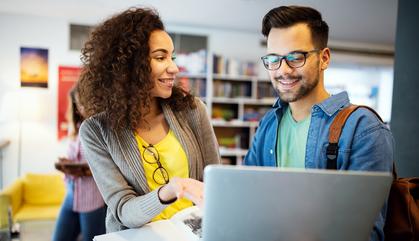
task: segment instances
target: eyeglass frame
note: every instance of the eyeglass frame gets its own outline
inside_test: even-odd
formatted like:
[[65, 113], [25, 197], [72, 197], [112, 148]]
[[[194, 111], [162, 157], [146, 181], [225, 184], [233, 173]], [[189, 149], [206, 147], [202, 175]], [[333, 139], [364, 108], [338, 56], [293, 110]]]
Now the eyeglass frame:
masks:
[[[145, 162], [146, 162], [149, 164], [157, 164], [157, 168], [153, 171], [153, 175], [152, 175], [154, 182], [155, 182], [160, 185], [168, 184], [170, 180], [168, 171], [164, 168], [160, 161], [160, 156], [157, 149], [154, 145], [150, 144], [147, 147], [143, 145], [144, 151], [143, 149], [142, 156], [143, 158]], [[157, 170], [160, 170], [162, 176], [164, 180], [164, 183], [158, 182], [155, 177]], [[154, 157], [155, 162], [150, 162], [145, 156], [145, 152], [147, 151], [151, 153], [152, 153], [153, 159]], [[156, 151], [150, 151], [150, 148], [152, 148]], [[164, 175], [163, 172], [164, 171], [167, 175]], [[157, 158], [156, 156], [157, 154]]]
[[[285, 55], [269, 54], [266, 55], [261, 57], [262, 62], [265, 68], [266, 69], [272, 71], [277, 70], [281, 67], [282, 63], [282, 60], [285, 60], [286, 64], [291, 68], [300, 68], [304, 66], [307, 60], [308, 55], [314, 52], [318, 52], [322, 50], [319, 49], [312, 49], [314, 50], [306, 51], [292, 51]], [[289, 56], [296, 53], [301, 54], [303, 54], [304, 58], [304, 60], [300, 66], [295, 67], [290, 65], [288, 61]], [[279, 63], [278, 67], [273, 69], [269, 69], [265, 63], [265, 59], [269, 56], [274, 56], [279, 57]]]

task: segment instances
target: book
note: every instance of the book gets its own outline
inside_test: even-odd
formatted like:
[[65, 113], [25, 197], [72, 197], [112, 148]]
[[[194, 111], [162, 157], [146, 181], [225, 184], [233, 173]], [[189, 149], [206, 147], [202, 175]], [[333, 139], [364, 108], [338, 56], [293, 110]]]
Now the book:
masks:
[[62, 160], [58, 162], [54, 163], [55, 168], [60, 171], [68, 175], [77, 176], [75, 177], [86, 176], [92, 176], [92, 174], [90, 170], [90, 168], [87, 163], [74, 162]]
[[97, 236], [94, 237], [93, 241], [132, 241], [136, 240], [159, 241], [199, 241], [202, 237], [202, 212], [196, 205], [182, 210], [177, 213], [169, 219], [165, 220], [161, 220], [149, 223], [139, 228], [135, 228], [106, 234]]

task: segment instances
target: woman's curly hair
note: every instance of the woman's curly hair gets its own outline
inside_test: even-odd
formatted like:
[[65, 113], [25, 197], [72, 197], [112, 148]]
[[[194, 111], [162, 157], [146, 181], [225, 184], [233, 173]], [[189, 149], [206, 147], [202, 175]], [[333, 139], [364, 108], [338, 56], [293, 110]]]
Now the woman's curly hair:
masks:
[[[83, 66], [78, 86], [80, 101], [88, 117], [99, 113], [104, 112], [111, 127], [115, 129], [126, 128], [137, 129], [143, 117], [150, 109], [151, 98], [150, 91], [155, 84], [151, 78], [151, 72], [149, 52], [149, 36], [155, 30], [164, 30], [164, 26], [158, 14], [155, 10], [143, 8], [131, 8], [110, 18], [95, 28], [91, 34], [82, 51], [81, 59]], [[174, 86], [171, 97], [167, 99], [160, 99], [161, 102], [167, 102], [174, 111], [181, 111], [188, 107], [195, 108], [193, 97], [190, 93], [184, 91], [179, 86]]]

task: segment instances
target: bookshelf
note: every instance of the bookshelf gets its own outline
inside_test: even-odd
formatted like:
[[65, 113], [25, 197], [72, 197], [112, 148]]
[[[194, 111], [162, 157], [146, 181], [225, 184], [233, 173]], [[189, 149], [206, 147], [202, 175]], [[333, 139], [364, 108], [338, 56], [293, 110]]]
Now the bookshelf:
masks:
[[[240, 165], [250, 146], [259, 121], [262, 117], [270, 108], [275, 100], [274, 95], [264, 96], [258, 93], [259, 85], [270, 85], [269, 80], [260, 80], [255, 76], [235, 76], [212, 74], [208, 77], [194, 75], [190, 75], [186, 73], [179, 74], [178, 81], [182, 81], [184, 87], [195, 95], [200, 97], [206, 103], [220, 148], [220, 153], [224, 164], [236, 164]], [[212, 89], [212, 94], [207, 90]]]
[[208, 51], [206, 36], [190, 36], [185, 34], [175, 33], [170, 33], [174, 42], [175, 47], [177, 54], [177, 63], [180, 70], [177, 80], [182, 87], [199, 97], [206, 103], [208, 110], [220, 148], [220, 152], [223, 164], [227, 164], [240, 165], [250, 146], [260, 119], [275, 101], [274, 92], [268, 79], [261, 79], [257, 77], [257, 69], [258, 65], [254, 62], [247, 61], [243, 61], [215, 54]]
[[254, 135], [258, 126], [258, 123], [262, 117], [270, 108], [275, 100], [274, 96], [271, 91], [262, 91], [260, 85], [272, 87], [268, 80], [261, 80], [255, 75], [252, 76], [240, 75], [235, 76], [226, 74], [212, 74], [213, 91], [211, 101], [212, 110], [211, 114], [212, 122], [220, 147], [220, 153], [222, 157], [223, 163], [240, 165], [250, 146]]

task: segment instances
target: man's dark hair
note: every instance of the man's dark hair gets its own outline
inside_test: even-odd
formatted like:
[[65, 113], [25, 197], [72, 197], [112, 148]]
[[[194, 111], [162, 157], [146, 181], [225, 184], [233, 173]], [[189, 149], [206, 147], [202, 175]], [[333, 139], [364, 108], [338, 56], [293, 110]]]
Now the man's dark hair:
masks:
[[314, 9], [309, 7], [299, 6], [281, 6], [270, 10], [264, 17], [262, 23], [262, 34], [266, 37], [268, 36], [271, 29], [274, 28], [287, 28], [299, 23], [306, 23], [311, 31], [313, 42], [316, 47], [320, 49], [327, 47], [329, 28], [326, 22], [322, 18], [321, 13]]

